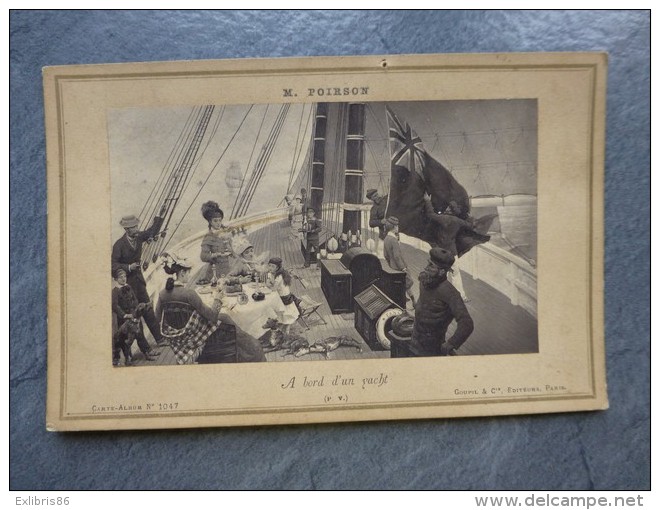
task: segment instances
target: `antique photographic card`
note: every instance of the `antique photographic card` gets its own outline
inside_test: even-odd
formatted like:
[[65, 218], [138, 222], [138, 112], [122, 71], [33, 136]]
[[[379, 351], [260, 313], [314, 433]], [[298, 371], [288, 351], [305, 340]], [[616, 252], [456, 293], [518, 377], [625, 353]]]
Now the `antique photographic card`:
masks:
[[455, 417], [606, 409], [603, 317], [603, 191], [606, 55], [597, 53], [386, 56], [174, 62], [52, 67], [44, 69], [48, 179], [48, 383], [47, 426], [48, 430], [136, 429]]

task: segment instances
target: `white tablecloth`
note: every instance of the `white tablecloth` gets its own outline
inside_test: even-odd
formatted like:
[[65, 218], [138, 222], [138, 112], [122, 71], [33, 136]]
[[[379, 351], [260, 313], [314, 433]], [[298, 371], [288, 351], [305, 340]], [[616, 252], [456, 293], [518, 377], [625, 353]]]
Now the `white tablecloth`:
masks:
[[[244, 291], [249, 299], [248, 303], [242, 305], [238, 303], [238, 296], [223, 296], [221, 313], [225, 313], [229, 315], [240, 328], [257, 339], [267, 331], [262, 327], [268, 318], [278, 318], [278, 312], [282, 313], [285, 308], [277, 292], [271, 291], [265, 295], [265, 299], [261, 301], [254, 301], [251, 296], [256, 290], [244, 285]], [[213, 303], [213, 293], [201, 293], [200, 296], [203, 302], [209, 306]], [[263, 293], [267, 291], [262, 289]]]

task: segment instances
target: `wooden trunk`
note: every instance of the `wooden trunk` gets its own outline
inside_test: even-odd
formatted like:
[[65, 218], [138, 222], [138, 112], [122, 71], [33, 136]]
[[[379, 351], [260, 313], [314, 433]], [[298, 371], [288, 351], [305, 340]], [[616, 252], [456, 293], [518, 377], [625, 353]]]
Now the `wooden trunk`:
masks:
[[405, 272], [392, 269], [385, 260], [380, 260], [382, 268], [381, 278], [374, 284], [393, 301], [403, 309], [406, 309], [406, 274]]
[[321, 260], [321, 288], [330, 308], [332, 314], [349, 313], [353, 311], [352, 288], [352, 283], [351, 272], [338, 260]]

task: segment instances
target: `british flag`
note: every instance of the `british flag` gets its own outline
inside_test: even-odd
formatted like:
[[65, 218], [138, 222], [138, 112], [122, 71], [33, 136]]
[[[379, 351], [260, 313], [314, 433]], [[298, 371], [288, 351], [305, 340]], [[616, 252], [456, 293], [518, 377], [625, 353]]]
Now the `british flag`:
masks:
[[411, 172], [416, 172], [420, 178], [424, 178], [423, 174], [425, 158], [425, 150], [421, 139], [407, 122], [402, 122], [390, 108], [386, 107], [389, 130], [390, 152], [392, 165], [402, 167], [407, 169]]

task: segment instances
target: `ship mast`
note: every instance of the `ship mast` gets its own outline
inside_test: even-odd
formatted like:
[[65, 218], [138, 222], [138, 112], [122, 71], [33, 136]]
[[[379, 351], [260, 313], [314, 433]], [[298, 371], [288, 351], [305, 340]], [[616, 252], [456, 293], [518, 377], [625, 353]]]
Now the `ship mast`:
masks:
[[364, 103], [349, 103], [348, 108], [348, 127], [346, 135], [346, 153], [344, 177], [343, 232], [357, 233], [361, 228], [361, 206], [363, 197], [365, 126], [365, 117], [366, 109]]
[[325, 159], [326, 139], [327, 125], [328, 103], [318, 103], [316, 107], [315, 120], [313, 139], [313, 154], [312, 161], [309, 205], [315, 210], [318, 218], [322, 218], [322, 210], [324, 194]]

